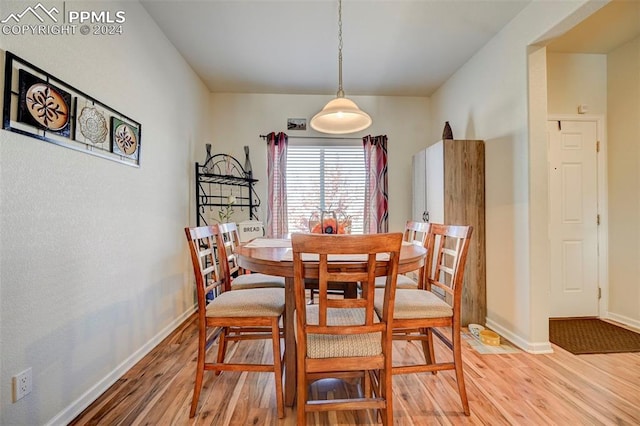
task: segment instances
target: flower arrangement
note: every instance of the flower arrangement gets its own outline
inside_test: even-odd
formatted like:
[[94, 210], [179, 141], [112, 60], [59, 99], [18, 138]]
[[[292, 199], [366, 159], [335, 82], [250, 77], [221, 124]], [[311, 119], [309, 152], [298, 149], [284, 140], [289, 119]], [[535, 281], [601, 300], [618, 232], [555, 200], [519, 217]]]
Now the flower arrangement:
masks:
[[218, 214], [220, 223], [227, 223], [230, 219], [234, 212], [233, 206], [236, 202], [236, 197], [230, 194], [227, 199], [227, 204], [219, 210]]
[[318, 223], [311, 229], [311, 233], [336, 234], [345, 234], [346, 232], [344, 225], [333, 218], [327, 218], [322, 221], [322, 223]]

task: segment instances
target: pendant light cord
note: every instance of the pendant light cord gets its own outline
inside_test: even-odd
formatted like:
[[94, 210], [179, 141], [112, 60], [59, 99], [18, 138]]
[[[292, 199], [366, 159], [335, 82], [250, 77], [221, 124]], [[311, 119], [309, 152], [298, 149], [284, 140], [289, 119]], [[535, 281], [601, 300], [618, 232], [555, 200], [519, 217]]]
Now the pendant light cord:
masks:
[[343, 46], [342, 29], [342, 15], [341, 0], [339, 0], [338, 3], [339, 6], [338, 11], [338, 42], [339, 40], [338, 49], [339, 71], [339, 85], [337, 95], [338, 98], [344, 98], [344, 93], [342, 83], [342, 50]]

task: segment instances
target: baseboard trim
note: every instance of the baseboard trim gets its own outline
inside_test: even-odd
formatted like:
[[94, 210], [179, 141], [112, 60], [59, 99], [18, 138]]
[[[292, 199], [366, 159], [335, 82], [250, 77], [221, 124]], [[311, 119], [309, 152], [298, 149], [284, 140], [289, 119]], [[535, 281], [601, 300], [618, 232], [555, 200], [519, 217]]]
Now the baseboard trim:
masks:
[[487, 327], [498, 333], [516, 346], [528, 353], [535, 354], [543, 354], [554, 353], [550, 342], [529, 342], [497, 323], [487, 318], [486, 323]]
[[112, 371], [71, 404], [60, 412], [45, 424], [49, 426], [64, 424], [68, 424], [92, 403], [131, 368], [146, 355], [197, 310], [195, 306], [181, 315], [169, 324], [139, 349], [126, 359]]
[[607, 314], [601, 318], [604, 319], [608, 319], [619, 323], [630, 328], [634, 329], [634, 331], [640, 332], [640, 321], [621, 315], [615, 314], [608, 311]]

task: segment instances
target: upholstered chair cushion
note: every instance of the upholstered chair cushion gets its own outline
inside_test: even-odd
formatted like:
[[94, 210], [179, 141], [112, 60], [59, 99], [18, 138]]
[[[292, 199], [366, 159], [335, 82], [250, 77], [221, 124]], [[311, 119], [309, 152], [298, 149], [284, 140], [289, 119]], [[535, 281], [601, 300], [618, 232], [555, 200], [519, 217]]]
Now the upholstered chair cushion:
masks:
[[263, 316], [261, 317], [279, 316], [284, 312], [285, 304], [285, 294], [284, 289], [276, 288], [259, 288], [251, 290], [251, 297], [247, 297], [247, 293], [240, 291], [235, 292], [233, 291], [224, 292], [211, 301], [207, 307], [207, 317], [252, 317]]
[[[396, 287], [399, 288], [413, 289], [417, 289], [418, 285], [416, 281], [411, 278], [407, 276], [402, 274], [397, 274], [397, 283]], [[386, 276], [379, 276], [381, 277], [376, 277], [375, 282], [375, 288], [384, 288], [386, 284]]]
[[[311, 358], [354, 357], [376, 356], [382, 353], [380, 333], [369, 333], [367, 334], [335, 335], [313, 334], [307, 334], [307, 355]], [[336, 325], [363, 324], [365, 317], [364, 308], [355, 308], [351, 309], [328, 309], [328, 325]], [[307, 308], [307, 322], [311, 324], [318, 324], [318, 305], [309, 305]]]
[[268, 287], [285, 288], [285, 278], [283, 277], [274, 276], [260, 273], [251, 273], [249, 274], [243, 274], [236, 277], [231, 281], [231, 290], [238, 290], [258, 288]]
[[[453, 317], [453, 308], [433, 293], [429, 291], [413, 289], [398, 289], [396, 293], [393, 319], [428, 318]], [[384, 296], [383, 290], [377, 288], [375, 299], [375, 308], [378, 315], [382, 315]]]

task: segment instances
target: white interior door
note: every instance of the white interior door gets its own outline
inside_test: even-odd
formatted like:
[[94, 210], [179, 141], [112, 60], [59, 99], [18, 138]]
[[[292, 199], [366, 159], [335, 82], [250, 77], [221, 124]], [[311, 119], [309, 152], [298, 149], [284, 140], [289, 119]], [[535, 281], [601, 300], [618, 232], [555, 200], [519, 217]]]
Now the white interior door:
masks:
[[548, 121], [550, 164], [549, 170], [550, 246], [551, 299], [550, 310], [551, 317], [598, 316], [598, 203], [597, 180], [597, 126], [595, 121], [562, 121]]

